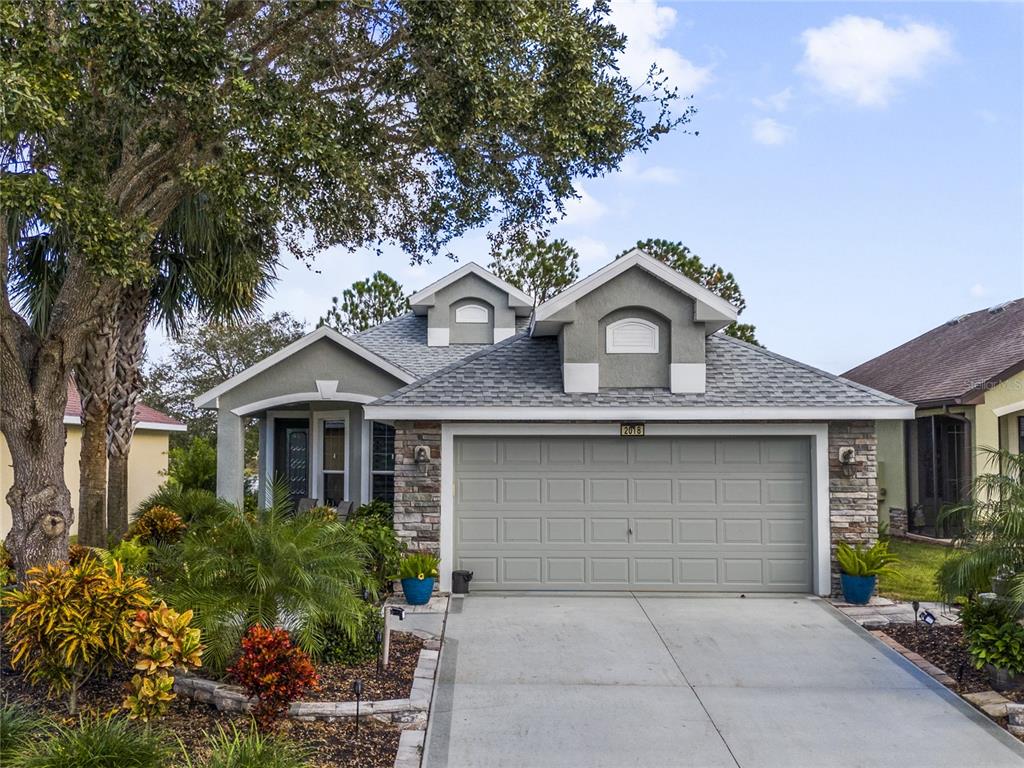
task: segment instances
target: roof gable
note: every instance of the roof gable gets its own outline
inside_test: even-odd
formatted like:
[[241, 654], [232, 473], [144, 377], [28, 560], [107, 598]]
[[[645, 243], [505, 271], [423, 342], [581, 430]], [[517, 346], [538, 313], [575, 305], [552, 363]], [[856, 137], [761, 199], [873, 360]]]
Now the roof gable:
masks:
[[705, 323], [705, 333], [709, 335], [735, 322], [739, 313], [733, 305], [679, 272], [638, 249], [633, 250], [571, 286], [537, 307], [534, 316], [533, 335], [547, 335], [555, 332], [561, 323], [557, 315], [591, 292], [633, 268], [642, 269], [695, 301], [694, 320]]
[[415, 375], [380, 356], [328, 326], [318, 328], [219, 385], [195, 398], [194, 403], [199, 408], [214, 408], [220, 396], [283, 361], [321, 339], [327, 339], [358, 356], [402, 382], [409, 383], [416, 379]]
[[412, 295], [409, 299], [409, 303], [415, 314], [423, 314], [434, 302], [434, 297], [439, 291], [469, 275], [475, 275], [508, 295], [510, 308], [532, 308], [534, 303], [533, 298], [522, 291], [474, 262], [467, 262], [463, 266], [438, 280]]

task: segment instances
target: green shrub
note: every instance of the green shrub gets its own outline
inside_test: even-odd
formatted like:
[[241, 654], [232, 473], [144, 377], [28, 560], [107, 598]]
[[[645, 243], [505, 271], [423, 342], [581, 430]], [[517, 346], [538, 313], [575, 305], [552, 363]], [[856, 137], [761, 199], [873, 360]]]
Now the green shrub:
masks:
[[982, 601], [978, 599], [971, 599], [963, 606], [960, 612], [960, 618], [965, 636], [969, 639], [976, 630], [985, 625], [993, 625], [1000, 626], [1013, 619], [1012, 611], [1005, 603], [998, 601]]
[[253, 730], [246, 734], [241, 734], [233, 727], [230, 733], [221, 728], [216, 735], [208, 735], [210, 754], [202, 764], [194, 764], [189, 756], [185, 756], [186, 768], [249, 768], [306, 768], [309, 764], [307, 759], [308, 753], [304, 748], [279, 736], [261, 733]]
[[199, 489], [184, 489], [174, 484], [165, 484], [140, 503], [135, 512], [135, 520], [157, 505], [173, 510], [186, 524], [209, 517], [215, 517], [223, 512], [225, 506], [213, 492]]
[[428, 552], [412, 552], [402, 559], [399, 571], [399, 579], [411, 578], [420, 580], [432, 577], [436, 578], [439, 574], [438, 568], [441, 560], [435, 555]]
[[106, 567], [112, 568], [114, 560], [120, 562], [124, 568], [125, 572], [131, 574], [142, 574], [145, 570], [149, 559], [150, 549], [137, 538], [131, 538], [120, 542], [109, 550], [96, 550], [96, 554]]
[[170, 483], [184, 490], [202, 490], [214, 494], [216, 490], [216, 448], [204, 437], [193, 437], [187, 445], [170, 449], [168, 453], [168, 475]]
[[390, 592], [393, 580], [397, 578], [402, 558], [406, 548], [405, 544], [397, 535], [390, 520], [384, 521], [375, 516], [365, 516], [346, 523], [346, 527], [361, 541], [367, 552], [368, 562], [368, 570], [378, 593]]
[[0, 540], [0, 589], [16, 582], [16, 574], [13, 559], [2, 540]]
[[11, 654], [11, 663], [17, 669], [22, 669], [32, 683], [47, 683], [53, 695], [67, 694], [69, 712], [77, 711], [77, 697], [80, 686], [99, 670], [109, 671], [116, 665], [127, 661], [132, 634], [131, 625], [139, 611], [147, 609], [152, 602], [146, 579], [125, 575], [118, 561], [109, 572], [97, 558], [87, 557], [76, 565], [57, 563], [30, 570], [23, 587], [5, 592], [2, 604], [11, 611], [3, 632]]
[[358, 538], [341, 523], [306, 514], [294, 514], [283, 487], [274, 488], [274, 504], [250, 514], [239, 508], [229, 509], [222, 517], [192, 525], [182, 541], [166, 549], [163, 562], [180, 564], [175, 569], [166, 568], [158, 591], [177, 610], [193, 609], [205, 643], [204, 665], [215, 673], [222, 672], [236, 654], [242, 635], [251, 626], [275, 627], [287, 623], [299, 647], [314, 656], [323, 648], [323, 628], [330, 623], [345, 628], [357, 626], [363, 588], [372, 585], [366, 573], [366, 550]]
[[898, 557], [888, 551], [888, 542], [878, 541], [871, 548], [852, 547], [845, 542], [839, 542], [836, 551], [836, 559], [842, 572], [847, 575], [865, 577], [897, 573], [890, 566], [898, 561]]
[[354, 635], [342, 628], [329, 624], [324, 631], [325, 638], [324, 647], [319, 657], [321, 660], [351, 666], [356, 666], [375, 657], [378, 651], [376, 636], [378, 631], [383, 631], [384, 622], [380, 607], [371, 603], [364, 603], [359, 624]]
[[976, 667], [981, 670], [987, 663], [999, 669], [1005, 669], [1016, 675], [1024, 672], [1024, 627], [1013, 620], [1000, 625], [986, 624], [976, 628], [971, 633], [969, 643], [969, 652], [973, 659]]
[[129, 527], [124, 539], [138, 539], [143, 545], [156, 545], [172, 543], [180, 539], [188, 528], [180, 516], [170, 508], [163, 506], [157, 505], [149, 508], [135, 519]]
[[376, 519], [383, 523], [393, 527], [393, 510], [391, 505], [379, 499], [375, 499], [362, 505], [354, 510], [349, 517], [350, 520], [362, 520], [368, 518]]
[[8, 766], [13, 764], [16, 758], [31, 749], [33, 742], [42, 732], [46, 724], [42, 719], [22, 708], [5, 704], [0, 707], [0, 766]]
[[47, 739], [36, 741], [31, 748], [16, 757], [10, 764], [11, 768], [163, 768], [169, 756], [169, 751], [165, 742], [153, 731], [135, 726], [123, 718], [84, 719], [76, 726], [54, 726]]

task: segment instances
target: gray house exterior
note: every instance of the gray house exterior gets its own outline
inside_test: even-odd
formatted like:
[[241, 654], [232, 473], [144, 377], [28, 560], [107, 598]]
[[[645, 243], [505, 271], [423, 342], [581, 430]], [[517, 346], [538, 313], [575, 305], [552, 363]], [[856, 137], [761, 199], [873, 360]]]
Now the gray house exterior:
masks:
[[381, 498], [394, 504], [396, 529], [413, 548], [434, 550], [442, 556], [441, 590], [449, 589], [452, 569], [473, 570], [475, 590], [538, 590], [782, 592], [831, 593], [836, 579], [832, 556], [836, 541], [871, 542], [877, 537], [877, 424], [914, 417], [909, 403], [723, 335], [737, 313], [728, 303], [645, 253], [632, 251], [535, 308], [531, 298], [472, 262], [410, 297], [411, 312], [348, 339], [323, 327], [196, 399], [199, 406], [218, 410], [218, 492], [228, 500], [242, 497], [242, 439], [245, 420], [257, 418], [260, 431], [260, 494], [266, 499], [268, 477], [284, 477], [293, 495], [333, 503]]

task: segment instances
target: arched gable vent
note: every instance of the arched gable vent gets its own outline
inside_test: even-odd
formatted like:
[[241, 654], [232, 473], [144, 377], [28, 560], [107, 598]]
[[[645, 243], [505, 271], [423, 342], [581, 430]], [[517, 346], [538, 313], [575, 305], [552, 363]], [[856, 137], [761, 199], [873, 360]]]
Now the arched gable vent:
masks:
[[606, 329], [606, 353], [657, 353], [659, 349], [659, 330], [656, 324], [640, 318], [624, 318], [608, 325]]
[[489, 314], [487, 308], [478, 304], [466, 304], [457, 308], [455, 312], [455, 321], [458, 323], [474, 323], [481, 324], [489, 322]]

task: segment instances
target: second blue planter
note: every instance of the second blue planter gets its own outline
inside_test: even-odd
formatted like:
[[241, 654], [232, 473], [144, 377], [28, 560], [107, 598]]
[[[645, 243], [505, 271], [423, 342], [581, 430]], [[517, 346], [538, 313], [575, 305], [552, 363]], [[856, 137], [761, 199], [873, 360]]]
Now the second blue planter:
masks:
[[432, 594], [435, 580], [432, 576], [424, 579], [410, 578], [402, 579], [401, 582], [405, 598], [408, 603], [412, 605], [423, 605], [428, 602]]
[[844, 599], [847, 603], [856, 604], [867, 604], [874, 591], [877, 578], [876, 576], [853, 576], [845, 574], [841, 574], [841, 581]]

